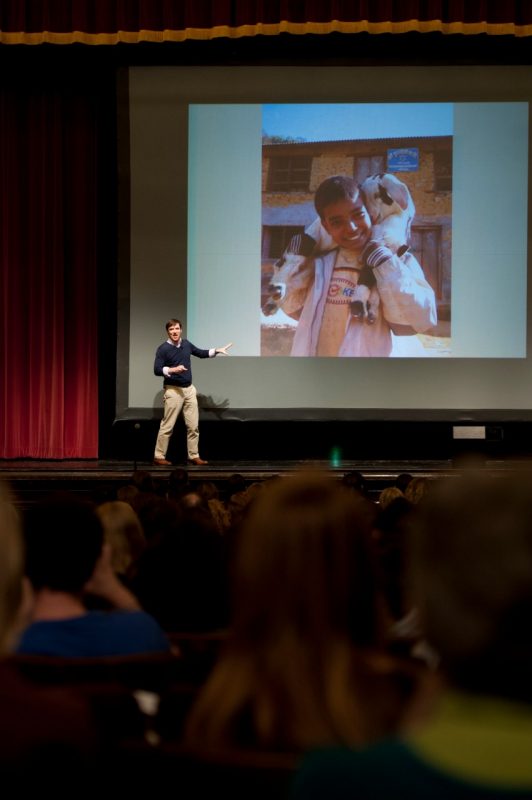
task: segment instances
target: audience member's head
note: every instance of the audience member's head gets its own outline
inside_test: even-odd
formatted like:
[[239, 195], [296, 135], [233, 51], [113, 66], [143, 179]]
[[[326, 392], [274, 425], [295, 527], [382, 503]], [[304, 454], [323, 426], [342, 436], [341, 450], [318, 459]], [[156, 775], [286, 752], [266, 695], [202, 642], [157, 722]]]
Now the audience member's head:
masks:
[[398, 492], [395, 497], [385, 499], [384, 505], [380, 502], [378, 514], [373, 534], [376, 552], [389, 612], [393, 620], [399, 620], [411, 611], [409, 594], [406, 587], [407, 537], [408, 522], [412, 513], [413, 506], [396, 487], [391, 487], [384, 492]]
[[103, 538], [102, 525], [91, 505], [65, 493], [32, 505], [26, 512], [24, 518], [24, 531], [26, 546], [26, 573], [34, 589], [39, 590], [44, 588], [76, 595], [80, 595], [86, 582], [91, 576], [102, 550]]
[[354, 654], [369, 651], [380, 644], [383, 632], [380, 602], [372, 557], [370, 535], [375, 506], [327, 477], [308, 475], [274, 481], [259, 493], [244, 520], [236, 541], [233, 569], [233, 623], [227, 648], [213, 672], [189, 722], [189, 741], [214, 745], [233, 744], [247, 732], [253, 744], [299, 748], [329, 741], [357, 741], [363, 725], [356, 695]]
[[530, 621], [532, 617], [532, 478], [528, 475], [499, 478], [467, 476], [437, 485], [419, 508], [420, 512], [413, 538], [413, 582], [427, 638], [441, 656], [443, 669], [454, 684], [468, 691], [499, 695], [514, 695], [522, 699], [532, 699], [530, 676], [532, 668], [532, 640], [530, 636]]
[[131, 477], [131, 484], [135, 486], [142, 492], [153, 493], [154, 489], [153, 477], [148, 471], [142, 470], [136, 470]]
[[233, 494], [244, 491], [247, 485], [246, 481], [243, 475], [239, 473], [234, 473], [229, 476], [225, 482], [224, 487], [224, 491], [227, 499], [229, 499]]
[[130, 484], [119, 488], [116, 493], [116, 497], [118, 501], [126, 502], [133, 507], [140, 493], [138, 489], [134, 486]]
[[357, 492], [365, 496], [367, 492], [367, 488], [365, 479], [362, 473], [356, 470], [352, 470], [344, 474], [342, 478], [342, 483], [345, 487]]
[[334, 481], [326, 477], [307, 475], [279, 481], [258, 494], [246, 520], [237, 549], [234, 580], [234, 627], [245, 637], [254, 638], [258, 629], [262, 636], [266, 630], [279, 631], [285, 626], [291, 632], [298, 628], [300, 634], [316, 637], [328, 637], [331, 631], [337, 629], [361, 647], [375, 644], [379, 629], [372, 558], [369, 543], [370, 522], [373, 518], [373, 508], [344, 490]]
[[385, 510], [391, 503], [399, 498], [404, 498], [403, 492], [398, 488], [394, 486], [384, 488], [379, 495], [379, 505], [382, 510]]
[[182, 494], [187, 491], [190, 487], [188, 471], [183, 468], [175, 468], [170, 474], [168, 480], [168, 491], [167, 496], [171, 499], [179, 499]]
[[216, 499], [219, 497], [219, 493], [218, 489], [216, 485], [213, 481], [200, 481], [196, 483], [196, 491], [207, 501], [212, 499]]
[[193, 509], [208, 511], [208, 504], [205, 498], [197, 491], [191, 488], [189, 490], [183, 493], [179, 499], [179, 504], [182, 510], [186, 512]]
[[404, 491], [404, 495], [409, 502], [415, 505], [419, 503], [425, 496], [429, 489], [429, 481], [425, 478], [420, 476], [414, 478], [409, 482]]
[[532, 724], [532, 638], [529, 631], [532, 614], [532, 475], [491, 476], [471, 473], [434, 485], [414, 510], [411, 543], [412, 584], [428, 643], [437, 648], [445, 681], [424, 681], [426, 690], [419, 692], [397, 740], [393, 736], [373, 747], [323, 751], [308, 756], [292, 789], [297, 800], [355, 798], [413, 797], [436, 798], [532, 798], [532, 774], [530, 752]]
[[154, 495], [147, 496], [145, 501], [135, 506], [146, 540], [150, 545], [158, 542], [164, 537], [178, 528], [182, 515], [182, 511], [178, 502], [171, 499], [161, 498]]
[[104, 540], [111, 546], [111, 564], [114, 571], [117, 575], [124, 576], [131, 574], [133, 566], [137, 561], [145, 546], [145, 537], [137, 514], [128, 503], [119, 501], [104, 503], [95, 510], [104, 528]]
[[190, 494], [182, 498], [177, 509], [175, 504], [165, 500], [158, 520], [166, 519], [167, 524], [159, 532], [140, 559], [134, 583], [134, 589], [144, 609], [154, 616], [167, 631], [201, 631], [214, 630], [226, 625], [228, 608], [227, 575], [223, 539], [219, 534], [209, 509], [197, 493], [193, 495], [201, 504], [185, 506], [186, 497], [191, 498]]
[[397, 477], [395, 481], [394, 485], [404, 493], [409, 483], [413, 480], [413, 476], [409, 473], [400, 473]]
[[19, 516], [12, 502], [6, 487], [0, 484], [0, 654], [6, 653], [10, 646], [22, 600], [22, 580], [24, 564], [23, 548]]

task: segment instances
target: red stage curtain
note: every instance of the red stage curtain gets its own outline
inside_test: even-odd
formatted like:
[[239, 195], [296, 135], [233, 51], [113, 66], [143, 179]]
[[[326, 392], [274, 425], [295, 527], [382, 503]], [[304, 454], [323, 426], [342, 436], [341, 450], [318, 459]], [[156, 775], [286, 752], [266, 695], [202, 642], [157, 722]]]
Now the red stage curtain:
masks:
[[98, 456], [97, 275], [96, 266], [97, 113], [91, 98], [81, 91], [40, 88], [37, 75], [28, 86], [0, 87], [0, 203], [2, 210], [2, 238], [0, 250], [2, 333], [0, 352], [2, 381], [1, 394], [2, 436], [0, 458], [93, 458]]
[[360, 33], [440, 32], [446, 34], [485, 34], [523, 36], [532, 35], [532, 8], [529, 0], [346, 0], [209, 0], [125, 0], [114, 2], [107, 0], [74, 0], [52, 3], [41, 0], [24, 3], [19, 0], [4, 0], [0, 5], [0, 42], [8, 44], [72, 43], [103, 44], [173, 41], [278, 34], [284, 32], [295, 34]]

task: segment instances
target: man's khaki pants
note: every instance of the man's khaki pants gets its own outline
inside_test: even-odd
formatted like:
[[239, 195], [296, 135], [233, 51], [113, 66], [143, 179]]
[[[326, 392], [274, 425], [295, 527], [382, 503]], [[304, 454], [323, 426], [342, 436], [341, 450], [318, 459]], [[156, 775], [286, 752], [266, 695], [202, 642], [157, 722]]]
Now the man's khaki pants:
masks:
[[153, 458], [160, 459], [165, 459], [171, 435], [177, 419], [182, 409], [187, 432], [187, 447], [189, 459], [194, 459], [199, 457], [198, 445], [199, 441], [199, 430], [198, 425], [199, 419], [196, 389], [193, 385], [189, 387], [170, 387], [166, 386], [163, 398], [164, 402], [164, 415], [160, 425]]

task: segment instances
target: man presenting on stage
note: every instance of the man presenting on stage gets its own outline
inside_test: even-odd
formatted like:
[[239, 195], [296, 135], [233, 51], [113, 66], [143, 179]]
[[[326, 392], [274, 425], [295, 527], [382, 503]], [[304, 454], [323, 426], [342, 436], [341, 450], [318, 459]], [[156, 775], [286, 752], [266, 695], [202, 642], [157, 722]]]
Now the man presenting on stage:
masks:
[[191, 356], [206, 358], [214, 357], [219, 354], [226, 355], [232, 343], [227, 344], [223, 347], [206, 350], [198, 348], [186, 339], [182, 338], [182, 323], [176, 319], [171, 319], [165, 324], [169, 339], [159, 346], [156, 352], [154, 367], [154, 374], [164, 378], [164, 414], [160, 426], [155, 448], [153, 464], [163, 466], [170, 466], [171, 462], [166, 459], [166, 454], [173, 429], [178, 416], [182, 409], [187, 431], [187, 440], [188, 462], [199, 466], [206, 465], [208, 462], [200, 458], [198, 448], [199, 436], [198, 421], [199, 417], [196, 390], [192, 383]]

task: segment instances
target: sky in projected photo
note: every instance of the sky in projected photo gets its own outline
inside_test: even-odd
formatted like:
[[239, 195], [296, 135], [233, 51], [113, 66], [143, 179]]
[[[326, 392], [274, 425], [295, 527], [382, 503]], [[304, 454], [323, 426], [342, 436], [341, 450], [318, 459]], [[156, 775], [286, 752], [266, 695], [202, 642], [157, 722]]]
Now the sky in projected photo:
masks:
[[328, 141], [357, 138], [364, 139], [391, 137], [430, 136], [452, 135], [453, 129], [453, 104], [448, 103], [402, 104], [263, 104], [263, 134], [270, 136], [299, 138], [309, 141]]

